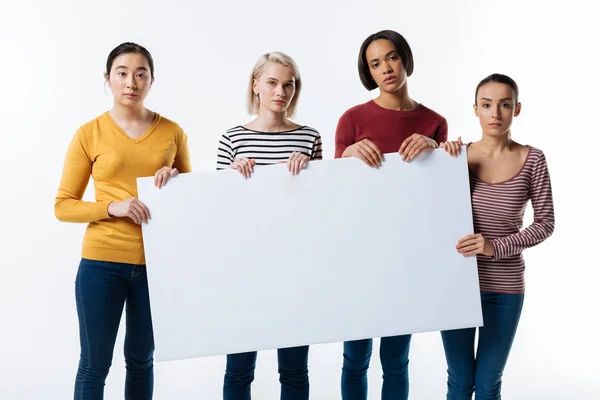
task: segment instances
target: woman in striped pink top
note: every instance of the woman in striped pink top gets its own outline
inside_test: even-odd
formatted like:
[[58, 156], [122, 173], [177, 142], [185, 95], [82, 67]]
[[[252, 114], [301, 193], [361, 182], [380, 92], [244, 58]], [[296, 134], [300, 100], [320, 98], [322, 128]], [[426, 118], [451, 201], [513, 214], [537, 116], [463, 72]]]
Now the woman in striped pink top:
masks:
[[[477, 400], [501, 399], [501, 379], [518, 325], [524, 298], [524, 260], [522, 254], [524, 249], [537, 245], [550, 236], [554, 229], [554, 214], [551, 183], [544, 153], [535, 147], [520, 144], [512, 140], [510, 127], [513, 118], [519, 115], [521, 108], [518, 98], [518, 86], [512, 79], [504, 75], [493, 74], [481, 81], [476, 89], [474, 109], [483, 130], [481, 140], [468, 145], [467, 155], [469, 168], [474, 229], [475, 234], [460, 239], [456, 247], [458, 252], [465, 256], [477, 256], [484, 326], [480, 328], [476, 355], [474, 350], [475, 328], [447, 331], [441, 332], [448, 365], [448, 400], [471, 399], [474, 391]], [[534, 222], [522, 230], [524, 212], [530, 199], [534, 213]], [[456, 142], [447, 142], [441, 145], [449, 154], [459, 154], [462, 143], [460, 139]]]

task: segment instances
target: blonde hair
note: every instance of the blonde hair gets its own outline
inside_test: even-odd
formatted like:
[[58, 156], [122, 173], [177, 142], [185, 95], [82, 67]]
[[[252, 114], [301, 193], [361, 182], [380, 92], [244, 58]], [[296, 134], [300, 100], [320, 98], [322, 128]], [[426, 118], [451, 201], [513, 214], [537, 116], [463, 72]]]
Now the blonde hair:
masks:
[[281, 52], [270, 52], [261, 56], [256, 62], [250, 77], [248, 92], [248, 114], [255, 115], [259, 113], [260, 101], [258, 97], [253, 91], [254, 80], [259, 78], [262, 74], [265, 67], [268, 63], [278, 63], [291, 69], [295, 79], [295, 93], [286, 111], [286, 116], [291, 119], [295, 114], [295, 110], [301, 89], [301, 80], [298, 66], [292, 58], [286, 54]]

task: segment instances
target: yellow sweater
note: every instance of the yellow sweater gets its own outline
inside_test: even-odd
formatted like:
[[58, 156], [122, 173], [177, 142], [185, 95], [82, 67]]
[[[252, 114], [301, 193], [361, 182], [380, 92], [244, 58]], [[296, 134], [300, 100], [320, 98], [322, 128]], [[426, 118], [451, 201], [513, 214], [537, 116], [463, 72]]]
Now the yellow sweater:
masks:
[[[61, 181], [55, 203], [55, 214], [59, 221], [88, 223], [82, 246], [82, 257], [95, 260], [137, 264], [145, 264], [145, 259], [141, 228], [128, 218], [110, 217], [107, 210], [108, 204], [113, 201], [120, 201], [137, 196], [137, 177], [153, 176], [157, 170], [165, 166], [177, 168], [180, 173], [190, 172], [191, 168], [187, 143], [187, 137], [179, 125], [157, 114], [149, 129], [138, 139], [131, 138], [123, 131], [107, 112], [100, 116], [79, 128], [73, 138], [67, 152]], [[90, 176], [94, 179], [95, 202], [85, 202], [82, 198], [88, 184]]]

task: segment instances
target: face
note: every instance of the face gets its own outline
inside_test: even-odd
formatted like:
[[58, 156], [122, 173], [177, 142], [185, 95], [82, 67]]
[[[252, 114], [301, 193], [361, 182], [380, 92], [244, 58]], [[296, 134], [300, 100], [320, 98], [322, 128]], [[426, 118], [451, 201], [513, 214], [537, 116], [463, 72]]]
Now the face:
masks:
[[509, 132], [513, 118], [519, 115], [521, 106], [520, 103], [516, 103], [516, 94], [510, 85], [494, 82], [490, 82], [480, 87], [477, 94], [477, 102], [474, 106], [475, 114], [479, 119], [483, 132], [488, 135], [497, 136], [505, 135]]
[[407, 79], [407, 75], [401, 59], [393, 43], [386, 39], [379, 39], [372, 42], [367, 48], [365, 53], [371, 75], [380, 90], [388, 92], [394, 92], [403, 87]]
[[153, 79], [150, 75], [150, 68], [146, 57], [138, 53], [126, 53], [115, 58], [111, 67], [110, 75], [104, 75], [112, 91], [115, 101], [129, 107], [142, 104], [150, 89]]
[[268, 110], [280, 113], [286, 111], [295, 94], [295, 78], [292, 70], [288, 67], [278, 63], [268, 63], [263, 69], [262, 74], [255, 79], [253, 85], [253, 92], [258, 95], [260, 103], [260, 109]]

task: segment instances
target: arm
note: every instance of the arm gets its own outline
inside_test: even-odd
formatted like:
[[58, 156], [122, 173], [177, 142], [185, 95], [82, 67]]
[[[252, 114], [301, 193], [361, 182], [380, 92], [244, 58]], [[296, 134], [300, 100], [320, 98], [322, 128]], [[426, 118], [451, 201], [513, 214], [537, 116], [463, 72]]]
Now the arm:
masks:
[[352, 122], [347, 110], [340, 118], [337, 125], [335, 135], [335, 158], [339, 158], [344, 157], [344, 152], [347, 148], [355, 143], [355, 134]]
[[84, 133], [79, 129], [74, 136], [68, 149], [65, 159], [61, 181], [55, 201], [55, 205], [54, 209], [56, 218], [64, 222], [74, 222], [87, 223], [109, 218], [109, 214], [107, 210], [109, 202], [87, 202], [82, 200], [83, 195], [87, 187], [92, 169], [93, 162], [89, 150], [89, 146], [86, 141]]
[[318, 135], [315, 140], [313, 147], [312, 157], [311, 160], [321, 160], [323, 159], [322, 154], [322, 140], [320, 135]]
[[439, 145], [444, 142], [448, 142], [448, 125], [446, 120], [444, 118], [443, 123], [438, 128], [434, 136], [434, 139], [437, 143]]
[[221, 170], [230, 168], [230, 166], [234, 161], [235, 157], [231, 141], [227, 134], [223, 134], [220, 140], [218, 145], [217, 158], [217, 170]]
[[174, 159], [173, 168], [177, 169], [179, 173], [187, 173], [192, 171], [188, 143], [188, 137], [182, 130], [178, 136], [177, 151]]
[[555, 224], [552, 191], [550, 178], [545, 157], [543, 152], [535, 162], [531, 177], [529, 190], [534, 214], [534, 222], [525, 229], [517, 233], [504, 237], [490, 240], [494, 249], [494, 259], [501, 259], [521, 253], [525, 249], [536, 245], [542, 242], [546, 239], [553, 233]]

